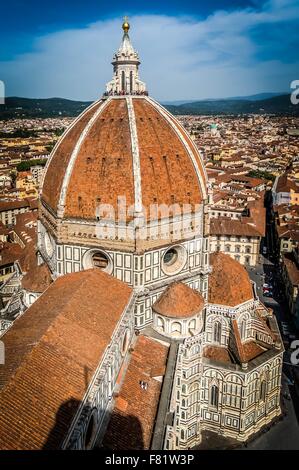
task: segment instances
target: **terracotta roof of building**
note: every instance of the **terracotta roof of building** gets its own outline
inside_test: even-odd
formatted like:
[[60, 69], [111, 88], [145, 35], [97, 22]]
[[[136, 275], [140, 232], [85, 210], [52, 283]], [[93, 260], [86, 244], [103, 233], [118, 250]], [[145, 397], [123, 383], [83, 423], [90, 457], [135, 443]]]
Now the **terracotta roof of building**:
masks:
[[286, 254], [282, 256], [283, 261], [283, 265], [284, 264], [290, 280], [293, 285], [299, 285], [299, 270], [294, 257], [292, 253], [286, 253]]
[[6, 200], [0, 199], [0, 212], [16, 209], [25, 208], [25, 207], [29, 207], [29, 203], [27, 199], [19, 200]]
[[15, 224], [10, 230], [12, 234], [15, 233], [24, 244], [25, 246], [32, 241], [36, 241], [37, 237], [37, 212], [33, 212], [28, 212], [22, 213], [15, 215]]
[[232, 359], [227, 348], [223, 347], [215, 346], [206, 346], [203, 351], [203, 357], [214, 360], [219, 362], [228, 363], [233, 363]]
[[242, 187], [247, 188], [253, 188], [264, 184], [263, 180], [259, 178], [250, 177], [243, 175], [237, 175], [230, 171], [228, 171], [223, 175], [218, 175], [217, 178], [217, 182], [221, 182], [226, 183], [231, 185], [234, 182], [242, 183]]
[[232, 324], [235, 342], [235, 353], [237, 353], [238, 361], [242, 364], [246, 363], [260, 355], [267, 350], [262, 347], [253, 340], [245, 341], [247, 342], [242, 342], [240, 332], [238, 326], [237, 320], [232, 320]]
[[276, 193], [278, 193], [283, 192], [288, 193], [292, 190], [296, 192], [298, 192], [299, 191], [299, 187], [296, 183], [296, 182], [290, 179], [287, 173], [285, 173], [278, 178], [276, 189]]
[[[220, 217], [216, 218], [212, 218], [210, 221], [210, 235], [225, 235], [236, 236], [255, 237], [259, 237], [264, 236], [264, 225], [259, 224], [259, 226], [252, 221], [247, 217], [243, 217], [241, 220], [231, 219], [227, 217]], [[262, 220], [263, 212], [260, 216], [260, 221]]]
[[36, 265], [28, 272], [26, 274], [22, 279], [22, 287], [26, 290], [30, 292], [41, 293], [45, 291], [53, 281], [52, 280], [51, 273], [46, 263], [40, 265]]
[[288, 225], [281, 226], [277, 226], [278, 237], [280, 238], [289, 240], [299, 242], [299, 228], [298, 224], [286, 224]]
[[5, 347], [5, 365], [0, 367], [0, 449], [40, 449], [44, 448], [55, 449], [60, 448], [76, 411], [76, 406], [67, 407], [60, 417], [59, 427], [55, 419], [64, 404], [72, 402], [79, 404], [83, 397], [94, 373], [110, 341], [116, 326], [132, 295], [132, 290], [128, 285], [97, 269], [92, 269], [59, 277], [21, 317], [17, 319], [11, 329], [2, 337]]
[[0, 235], [2, 235], [7, 236], [9, 233], [9, 231], [4, 224], [0, 221]]
[[0, 250], [0, 266], [10, 265], [12, 264], [19, 259], [23, 252], [23, 251], [19, 244], [15, 243], [6, 243], [6, 242], [1, 245]]
[[[150, 449], [151, 440], [157, 412], [162, 385], [161, 376], [164, 377], [167, 360], [169, 347], [153, 339], [140, 335], [137, 339], [119, 395], [116, 399], [114, 409], [103, 442], [103, 447], [114, 450], [131, 450]], [[141, 387], [141, 382], [148, 384], [146, 389]]]
[[[96, 207], [100, 204], [110, 204], [114, 209], [118, 220], [118, 197], [124, 195], [128, 207], [135, 203], [135, 186], [137, 175], [133, 167], [132, 142], [129, 114], [126, 98], [121, 99], [110, 97], [101, 110], [102, 102], [98, 102], [84, 112], [61, 138], [49, 161], [45, 174], [41, 199], [56, 213], [62, 191], [63, 177], [71, 168], [71, 157], [81, 136], [82, 142], [78, 149], [70, 177], [66, 184], [64, 216], [71, 218], [96, 219]], [[151, 205], [191, 204], [193, 210], [206, 196], [206, 174], [199, 152], [187, 133], [171, 115], [159, 105], [145, 97], [132, 97], [133, 107], [136, 122], [137, 142], [139, 153], [142, 203], [149, 218]], [[196, 173], [194, 161], [203, 181], [201, 185]], [[188, 145], [192, 154], [191, 158], [185, 145]], [[181, 135], [187, 144], [182, 143]], [[127, 213], [127, 220], [132, 216]]]
[[181, 282], [176, 282], [169, 285], [166, 289], [160, 296], [153, 306], [153, 309], [158, 313], [164, 316], [175, 318], [179, 318], [192, 317], [201, 311], [204, 306], [204, 298], [200, 293]]
[[20, 255], [17, 260], [22, 273], [25, 274], [30, 271], [35, 269], [37, 265], [37, 249], [36, 245], [35, 240], [31, 240], [26, 244], [25, 248], [23, 248]]
[[253, 289], [246, 269], [238, 262], [229, 256], [221, 252], [217, 252], [210, 255], [210, 264], [212, 268], [212, 272], [209, 277], [209, 301], [210, 303], [234, 307], [245, 302], [253, 299]]

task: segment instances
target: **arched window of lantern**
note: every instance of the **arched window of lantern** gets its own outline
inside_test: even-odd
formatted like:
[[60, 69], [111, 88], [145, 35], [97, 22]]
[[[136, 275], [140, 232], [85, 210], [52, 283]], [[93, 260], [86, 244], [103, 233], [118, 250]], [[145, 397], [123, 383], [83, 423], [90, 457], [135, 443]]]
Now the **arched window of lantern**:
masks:
[[122, 91], [125, 91], [125, 73], [126, 72], [122, 71], [121, 76], [121, 83]]
[[130, 91], [132, 94], [133, 90], [133, 73], [134, 72], [130, 71]]

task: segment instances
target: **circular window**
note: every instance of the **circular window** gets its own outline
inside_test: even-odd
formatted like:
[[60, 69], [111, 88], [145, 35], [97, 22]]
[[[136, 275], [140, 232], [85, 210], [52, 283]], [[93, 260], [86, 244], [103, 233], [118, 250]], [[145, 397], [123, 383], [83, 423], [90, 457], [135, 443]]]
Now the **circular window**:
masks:
[[51, 258], [53, 254], [54, 251], [53, 244], [49, 235], [46, 231], [45, 233], [44, 238], [45, 247], [47, 255]]
[[109, 255], [102, 251], [92, 249], [94, 250], [90, 250], [85, 253], [83, 259], [83, 263], [84, 269], [96, 268], [104, 271], [110, 274], [112, 273], [113, 267], [112, 261]]
[[174, 264], [177, 260], [178, 256], [177, 250], [176, 250], [173, 248], [171, 248], [164, 254], [163, 261], [165, 265], [170, 266]]
[[85, 442], [84, 440], [85, 449], [90, 449], [92, 446], [96, 431], [96, 410], [94, 410], [91, 415], [86, 429], [85, 436]]
[[108, 258], [104, 253], [100, 252], [96, 252], [92, 254], [92, 258], [93, 266], [97, 268], [105, 270], [107, 267], [109, 263], [109, 259]]
[[170, 275], [176, 274], [182, 270], [186, 262], [187, 258], [187, 253], [184, 247], [179, 245], [170, 248], [163, 254], [162, 263], [162, 268], [165, 274]]

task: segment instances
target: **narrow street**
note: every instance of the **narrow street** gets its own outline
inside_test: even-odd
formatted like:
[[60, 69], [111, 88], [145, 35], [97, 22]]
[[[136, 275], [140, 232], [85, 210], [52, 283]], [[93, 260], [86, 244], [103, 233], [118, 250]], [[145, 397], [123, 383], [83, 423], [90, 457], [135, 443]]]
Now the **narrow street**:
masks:
[[[283, 283], [280, 272], [279, 257], [274, 240], [273, 225], [271, 218], [271, 210], [267, 207], [267, 227], [265, 240], [261, 248], [266, 247], [268, 253], [260, 256], [260, 263], [255, 268], [247, 267], [250, 278], [256, 283], [256, 290], [260, 299], [265, 305], [273, 310], [277, 319], [285, 348], [283, 369], [282, 390], [282, 407], [285, 414], [284, 419], [267, 432], [248, 445], [247, 449], [299, 449], [299, 365], [294, 365], [290, 362], [291, 344], [295, 339], [299, 339], [299, 335], [293, 323], [285, 296]], [[263, 296], [263, 283], [271, 284], [273, 287], [273, 292], [272, 297]]]

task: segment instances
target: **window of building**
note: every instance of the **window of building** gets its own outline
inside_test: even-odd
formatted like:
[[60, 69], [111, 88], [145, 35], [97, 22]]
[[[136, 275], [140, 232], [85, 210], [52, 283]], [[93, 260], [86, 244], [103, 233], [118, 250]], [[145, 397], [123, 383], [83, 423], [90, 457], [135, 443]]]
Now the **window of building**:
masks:
[[251, 252], [251, 247], [249, 246], [247, 246], [245, 250], [247, 254], [250, 254]]
[[250, 257], [248, 256], [245, 257], [245, 262], [246, 264], [250, 264]]
[[121, 83], [122, 91], [125, 91], [125, 73], [126, 72], [122, 71], [121, 78]]
[[93, 412], [90, 418], [85, 434], [85, 440], [84, 445], [85, 443], [85, 449], [90, 449], [92, 445], [96, 430], [96, 423], [95, 416], [95, 412]]
[[182, 270], [187, 260], [187, 254], [186, 249], [182, 246], [178, 245], [170, 248], [164, 253], [162, 260], [162, 268], [165, 274], [170, 275], [176, 274]]
[[216, 323], [215, 321], [214, 328], [214, 341], [220, 343], [221, 341], [221, 323], [217, 321]]
[[171, 331], [173, 333], [177, 333], [181, 334], [182, 330], [182, 327], [180, 323], [179, 322], [175, 322], [172, 324]]
[[238, 244], [235, 248], [235, 252], [238, 253], [240, 253], [241, 249], [240, 251], [240, 247]]
[[134, 72], [130, 71], [130, 90], [131, 94], [133, 90], [133, 73]]
[[210, 392], [210, 405], [216, 407], [218, 407], [219, 394], [219, 390], [217, 386], [216, 385], [212, 385]]
[[246, 339], [246, 322], [244, 319], [241, 323], [241, 337], [242, 339]]
[[177, 251], [173, 248], [170, 248], [165, 254], [163, 259], [164, 263], [168, 266], [170, 266], [173, 264], [174, 264], [178, 257], [178, 255]]
[[108, 265], [109, 261], [107, 257], [104, 253], [100, 252], [96, 252], [92, 255], [92, 259], [94, 267], [101, 269], [106, 269]]
[[126, 352], [129, 344], [130, 335], [130, 331], [127, 329], [124, 335], [122, 343], [121, 352], [123, 356]]
[[225, 251], [228, 252], [230, 252], [230, 247], [231, 249], [230, 245], [226, 245], [225, 247]]
[[161, 329], [164, 333], [164, 321], [161, 317], [157, 317], [157, 327]]
[[264, 381], [263, 379], [260, 385], [260, 399], [261, 401], [265, 401], [266, 397], [266, 391], [267, 387], [265, 379]]

